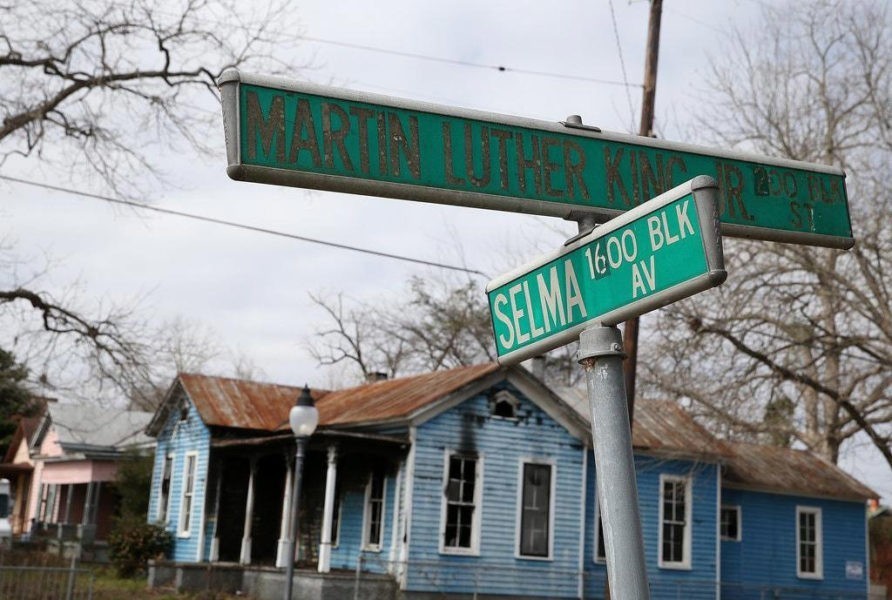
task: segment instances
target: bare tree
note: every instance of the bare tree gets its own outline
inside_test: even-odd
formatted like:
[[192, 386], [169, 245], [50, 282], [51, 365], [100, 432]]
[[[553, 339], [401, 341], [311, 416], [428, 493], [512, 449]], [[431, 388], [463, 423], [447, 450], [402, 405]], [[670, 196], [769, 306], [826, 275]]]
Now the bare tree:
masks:
[[367, 303], [351, 302], [345, 307], [345, 297], [339, 295], [333, 299], [311, 294], [311, 300], [325, 312], [330, 325], [316, 330], [314, 338], [307, 340], [308, 351], [321, 365], [330, 366], [346, 362], [354, 367], [364, 379], [380, 371], [391, 377], [402, 374], [444, 369], [494, 360], [495, 356], [485, 295], [479, 282], [434, 276], [424, 278], [416, 276], [407, 281], [406, 290], [398, 296]]
[[[98, 185], [119, 194], [145, 200], [145, 187], [164, 178], [158, 159], [186, 149], [202, 152], [223, 144], [215, 78], [227, 67], [252, 65], [271, 74], [298, 67], [275, 57], [294, 56], [294, 41], [298, 32], [293, 5], [282, 0], [249, 4], [228, 0], [177, 0], [161, 3], [150, 0], [34, 0], [0, 4], [0, 166], [33, 172], [50, 167], [70, 180]], [[0, 320], [10, 327], [2, 330], [14, 340], [31, 339], [28, 363], [48, 383], [65, 379], [61, 374], [76, 372], [100, 382], [111, 382], [126, 393], [151, 387], [159, 350], [169, 357], [178, 354], [176, 347], [163, 348], [172, 338], [154, 330], [129, 307], [103, 307], [101, 302], [87, 303], [37, 277], [21, 277], [8, 245], [0, 250]]]
[[145, 0], [83, 0], [72, 2], [52, 0], [7, 3], [0, 8], [0, 165], [13, 156], [31, 158], [63, 168], [83, 179], [90, 170], [117, 192], [137, 196], [147, 173], [158, 173], [153, 157], [184, 140], [199, 150], [208, 150], [211, 127], [220, 123], [219, 112], [200, 97], [216, 97], [215, 79], [226, 67], [262, 64], [266, 72], [279, 72], [287, 66], [273, 56], [275, 46], [281, 53], [294, 38], [294, 11], [285, 1], [247, 5], [231, 0], [184, 0], [162, 3]]
[[759, 242], [725, 241], [729, 278], [723, 287], [703, 297], [676, 304], [663, 312], [645, 350], [649, 355], [643, 375], [651, 393], [687, 398], [713, 427], [728, 436], [758, 437], [781, 444], [797, 441], [835, 462], [843, 442], [863, 431], [892, 467], [892, 348], [892, 225], [888, 218], [892, 194], [890, 128], [892, 97], [892, 44], [887, 8], [875, 2], [818, 1], [767, 7], [757, 31], [737, 32], [713, 64], [711, 93], [699, 100], [708, 108], [702, 113], [711, 143], [845, 167], [857, 247], [847, 253], [834, 250]]

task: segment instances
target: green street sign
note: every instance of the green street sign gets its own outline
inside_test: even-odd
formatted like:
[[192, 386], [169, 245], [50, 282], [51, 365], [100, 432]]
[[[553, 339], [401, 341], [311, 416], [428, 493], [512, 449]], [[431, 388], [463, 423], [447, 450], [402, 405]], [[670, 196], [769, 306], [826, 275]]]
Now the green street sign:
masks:
[[853, 242], [843, 170], [822, 165], [743, 154], [602, 131], [570, 122], [552, 123], [422, 103], [228, 70], [220, 79], [229, 176], [239, 180], [561, 217], [576, 213], [594, 213], [601, 222], [612, 218], [697, 175], [709, 175], [719, 182], [719, 203], [723, 233], [727, 235], [849, 249]]
[[578, 338], [581, 331], [595, 323], [614, 325], [722, 283], [726, 278], [716, 205], [718, 191], [716, 182], [711, 177], [699, 176], [629, 211], [559, 249], [490, 282], [486, 287], [499, 363], [510, 364], [541, 354]]
[[559, 217], [591, 212], [601, 221], [608, 220], [697, 175], [711, 175], [718, 183], [722, 227], [724, 235], [842, 248], [853, 245], [843, 170], [822, 165], [737, 153], [608, 132], [570, 122], [554, 123], [422, 103], [228, 70], [220, 79], [229, 172], [232, 179]]

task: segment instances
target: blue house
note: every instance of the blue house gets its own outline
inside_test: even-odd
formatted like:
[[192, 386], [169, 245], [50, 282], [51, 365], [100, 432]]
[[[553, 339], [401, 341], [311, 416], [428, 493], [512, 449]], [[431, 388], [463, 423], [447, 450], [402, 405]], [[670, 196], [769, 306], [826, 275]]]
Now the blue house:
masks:
[[[310, 442], [304, 468], [296, 557], [300, 597], [427, 598], [453, 597], [604, 598], [606, 570], [596, 494], [596, 479], [584, 389], [554, 392], [523, 368], [486, 364], [369, 383], [338, 391], [312, 390], [321, 422]], [[715, 439], [674, 403], [637, 403], [633, 439], [648, 572], [653, 598], [867, 597], [865, 500], [875, 494], [835, 467], [806, 452], [726, 443]], [[227, 572], [225, 586], [259, 597], [280, 597], [287, 556], [294, 441], [286, 419], [300, 388], [191, 374], [179, 374], [147, 431], [158, 440], [149, 517], [172, 531], [176, 539], [168, 569]]]

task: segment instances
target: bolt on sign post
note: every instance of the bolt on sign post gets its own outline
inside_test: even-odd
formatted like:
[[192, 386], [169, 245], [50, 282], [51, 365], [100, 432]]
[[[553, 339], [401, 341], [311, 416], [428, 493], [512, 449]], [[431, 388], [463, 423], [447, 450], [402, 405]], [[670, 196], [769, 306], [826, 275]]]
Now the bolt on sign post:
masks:
[[248, 74], [230, 69], [218, 81], [221, 90], [229, 174], [232, 179], [559, 217], [588, 212], [604, 222], [699, 174], [712, 176], [718, 183], [720, 215], [724, 235], [848, 249], [853, 243], [843, 170], [829, 166], [738, 153], [609, 132], [574, 122], [547, 122], [399, 99], [278, 78]]
[[584, 329], [595, 323], [614, 325], [722, 283], [726, 277], [716, 211], [717, 185], [711, 177], [699, 176], [631, 210], [584, 235], [573, 239], [560, 249], [491, 281], [486, 287], [499, 363], [513, 364], [576, 340]]

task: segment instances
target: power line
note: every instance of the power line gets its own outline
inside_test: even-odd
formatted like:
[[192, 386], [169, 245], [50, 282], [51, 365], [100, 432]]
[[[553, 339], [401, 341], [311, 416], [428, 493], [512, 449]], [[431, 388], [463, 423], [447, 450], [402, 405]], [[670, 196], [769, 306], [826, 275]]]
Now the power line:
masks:
[[624, 81], [616, 81], [576, 75], [511, 67], [500, 65], [479, 63], [424, 54], [389, 49], [373, 46], [309, 36], [302, 36], [301, 40], [379, 53], [460, 66], [539, 76], [609, 85], [640, 88], [642, 84], [630, 84], [624, 74]]
[[[609, 6], [612, 20], [614, 36], [616, 41], [619, 59], [623, 76], [623, 80], [626, 85], [626, 93], [632, 119], [634, 120], [634, 109], [630, 89], [629, 91], [628, 77], [626, 71], [623, 54], [615, 12], [613, 0], [609, 0]], [[644, 87], [642, 85], [636, 87]]]
[[475, 269], [431, 261], [333, 242], [245, 224], [191, 213], [141, 204], [137, 202], [82, 191], [18, 178], [0, 174], [0, 179], [12, 182], [80, 196], [149, 211], [196, 220], [209, 223], [311, 243], [387, 258], [439, 268], [463, 272], [489, 278], [485, 273]]

